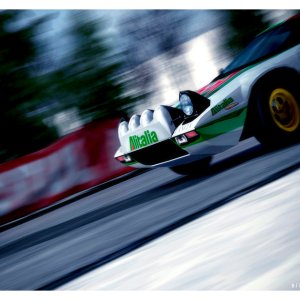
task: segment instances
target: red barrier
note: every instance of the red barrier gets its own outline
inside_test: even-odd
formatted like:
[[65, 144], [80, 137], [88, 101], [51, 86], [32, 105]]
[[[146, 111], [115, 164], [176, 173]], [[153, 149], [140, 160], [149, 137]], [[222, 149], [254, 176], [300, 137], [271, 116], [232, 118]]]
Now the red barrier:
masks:
[[34, 153], [0, 165], [0, 211], [1, 223], [17, 218], [78, 192], [86, 189], [126, 173], [130, 172], [132, 168], [123, 166], [113, 158], [114, 153], [119, 146], [117, 131], [118, 120], [114, 119], [90, 124], [79, 130], [65, 137], [46, 148]]

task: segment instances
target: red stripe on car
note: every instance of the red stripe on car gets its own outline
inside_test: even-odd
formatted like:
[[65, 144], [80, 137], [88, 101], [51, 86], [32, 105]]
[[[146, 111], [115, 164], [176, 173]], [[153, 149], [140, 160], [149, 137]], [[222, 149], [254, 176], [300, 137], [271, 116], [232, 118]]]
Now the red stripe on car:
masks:
[[203, 87], [197, 91], [200, 94], [208, 94], [214, 92], [215, 90], [223, 85], [234, 76], [239, 72], [241, 71], [239, 70], [238, 70], [223, 78], [210, 83], [207, 85]]

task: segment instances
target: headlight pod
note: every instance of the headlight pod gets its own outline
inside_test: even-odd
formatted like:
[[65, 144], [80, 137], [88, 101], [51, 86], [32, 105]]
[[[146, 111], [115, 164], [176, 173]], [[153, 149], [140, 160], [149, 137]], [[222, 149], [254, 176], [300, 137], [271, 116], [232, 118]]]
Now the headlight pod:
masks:
[[182, 111], [186, 114], [184, 115], [191, 116], [193, 114], [194, 110], [193, 104], [191, 98], [186, 94], [181, 94], [179, 98], [179, 99], [181, 106]]
[[122, 121], [119, 125], [119, 132], [121, 135], [125, 135], [127, 133], [128, 129], [128, 122], [124, 121]]
[[181, 106], [181, 108], [184, 113], [186, 117], [190, 117], [199, 115], [200, 114], [210, 106], [210, 100], [201, 95], [196, 92], [190, 91], [183, 91], [179, 93], [179, 99]]

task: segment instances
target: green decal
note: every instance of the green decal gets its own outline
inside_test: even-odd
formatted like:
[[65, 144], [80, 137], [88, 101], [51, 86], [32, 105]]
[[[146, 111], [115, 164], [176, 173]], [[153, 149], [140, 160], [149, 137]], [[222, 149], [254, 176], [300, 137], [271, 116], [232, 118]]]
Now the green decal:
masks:
[[154, 143], [158, 142], [158, 137], [156, 132], [155, 131], [149, 132], [149, 130], [145, 131], [144, 130], [144, 134], [140, 136], [134, 135], [135, 136], [130, 136], [129, 139], [130, 148], [132, 151], [149, 145]]
[[157, 135], [155, 131], [152, 131], [151, 134], [151, 138], [153, 143], [158, 142], [158, 139]]
[[244, 107], [218, 119], [203, 125], [195, 130], [199, 133], [199, 138], [195, 141], [189, 144], [182, 146], [182, 148], [189, 147], [202, 142], [216, 137], [223, 134], [227, 133], [243, 126], [246, 118], [247, 112], [247, 108]]
[[221, 111], [221, 110], [225, 108], [229, 105], [234, 101], [233, 98], [229, 97], [231, 98], [225, 99], [219, 104], [218, 104], [211, 109], [212, 116], [213, 115], [214, 115]]
[[148, 144], [146, 139], [146, 135], [140, 137], [141, 145], [143, 147], [147, 146], [147, 144]]

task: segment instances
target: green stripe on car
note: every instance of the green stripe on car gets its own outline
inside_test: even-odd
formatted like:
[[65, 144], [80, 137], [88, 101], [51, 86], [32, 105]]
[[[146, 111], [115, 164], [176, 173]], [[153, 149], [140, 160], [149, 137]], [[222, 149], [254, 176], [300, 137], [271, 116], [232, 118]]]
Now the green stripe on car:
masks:
[[218, 119], [208, 123], [196, 129], [196, 130], [199, 135], [199, 139], [189, 144], [180, 146], [183, 148], [189, 147], [202, 142], [216, 137], [223, 134], [234, 130], [244, 125], [245, 120], [247, 112], [247, 107], [240, 109], [229, 114]]

